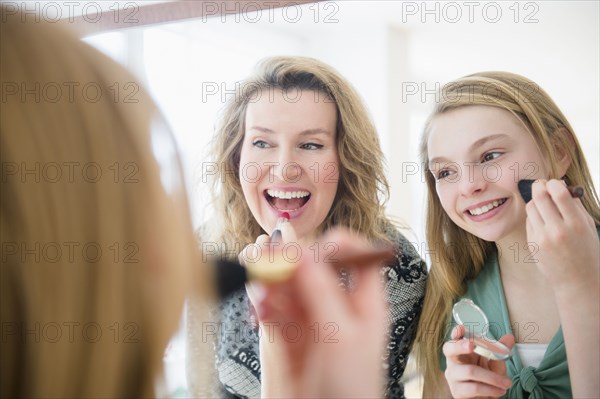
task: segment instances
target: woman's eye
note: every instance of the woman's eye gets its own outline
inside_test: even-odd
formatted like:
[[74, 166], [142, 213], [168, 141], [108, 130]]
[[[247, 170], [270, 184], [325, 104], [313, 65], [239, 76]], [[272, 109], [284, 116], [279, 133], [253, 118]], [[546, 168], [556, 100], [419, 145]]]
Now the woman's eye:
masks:
[[323, 145], [314, 143], [305, 143], [300, 146], [300, 148], [308, 150], [315, 150], [323, 148]]
[[491, 152], [484, 154], [484, 155], [482, 159], [483, 162], [488, 162], [497, 158], [502, 154], [499, 152]]
[[254, 147], [261, 148], [267, 148], [270, 146], [265, 141], [261, 140], [257, 140], [252, 143], [252, 144]]

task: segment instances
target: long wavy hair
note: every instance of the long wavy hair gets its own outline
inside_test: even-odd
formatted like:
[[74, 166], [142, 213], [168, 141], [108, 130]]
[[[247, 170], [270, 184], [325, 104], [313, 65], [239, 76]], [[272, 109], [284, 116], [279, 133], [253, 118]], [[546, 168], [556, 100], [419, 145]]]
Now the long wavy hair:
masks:
[[[449, 83], [442, 88], [440, 99], [425, 126], [420, 145], [420, 158], [423, 166], [429, 164], [427, 144], [432, 120], [438, 115], [460, 107], [482, 105], [501, 108], [510, 112], [522, 122], [535, 141], [541, 153], [545, 155], [551, 170], [550, 178], [564, 178], [556, 173], [557, 148], [565, 150], [572, 161], [564, 177], [569, 184], [584, 186], [586, 195], [580, 200], [597, 225], [600, 221], [600, 208], [597, 194], [580, 145], [569, 122], [545, 91], [527, 78], [507, 72], [483, 72], [467, 76]], [[437, 255], [432, 257], [430, 274], [427, 283], [426, 295], [416, 338], [417, 360], [424, 377], [424, 397], [435, 396], [441, 389], [439, 377], [439, 355], [449, 326], [451, 309], [456, 299], [465, 292], [467, 280], [474, 279], [480, 272], [487, 257], [495, 251], [495, 244], [481, 239], [456, 226], [444, 210], [437, 195], [434, 177], [430, 171], [424, 170], [427, 187], [426, 235], [429, 247]]]
[[207, 224], [210, 230], [203, 230], [199, 233], [206, 240], [226, 244], [220, 249], [223, 255], [236, 256], [242, 248], [264, 232], [253, 216], [243, 195], [239, 174], [240, 154], [245, 131], [245, 117], [248, 103], [263, 90], [279, 89], [284, 91], [294, 89], [314, 91], [324, 95], [336, 104], [337, 114], [336, 140], [340, 164], [340, 176], [335, 200], [326, 218], [319, 229], [324, 230], [335, 225], [345, 226], [372, 238], [385, 240], [384, 231], [384, 205], [389, 196], [389, 186], [384, 173], [383, 156], [376, 130], [361, 99], [350, 83], [331, 67], [315, 59], [303, 57], [280, 56], [265, 59], [258, 63], [253, 74], [241, 84], [232, 99], [226, 104], [215, 133], [211, 152], [219, 172], [212, 176], [212, 203], [216, 211], [214, 219]]
[[[0, 397], [15, 398], [50, 397], [91, 398], [152, 397], [161, 372], [164, 350], [171, 335], [176, 331], [183, 306], [186, 285], [192, 268], [189, 255], [196, 250], [184, 191], [168, 193], [161, 183], [161, 171], [152, 153], [151, 132], [157, 110], [147, 94], [124, 69], [55, 24], [35, 23], [18, 13], [9, 12], [2, 5], [0, 31], [0, 76], [3, 97], [0, 109], [0, 155], [3, 173], [0, 194], [0, 228], [2, 240], [1, 289], [2, 355], [0, 359]], [[115, 84], [122, 89], [139, 89], [131, 101], [115, 97]]]

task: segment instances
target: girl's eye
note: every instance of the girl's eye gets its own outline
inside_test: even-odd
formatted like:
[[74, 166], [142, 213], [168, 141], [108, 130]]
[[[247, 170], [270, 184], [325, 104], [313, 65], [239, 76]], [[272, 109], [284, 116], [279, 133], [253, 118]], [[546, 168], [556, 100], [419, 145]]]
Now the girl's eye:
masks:
[[502, 154], [499, 152], [489, 152], [485, 154], [484, 155], [482, 158], [482, 162], [488, 162], [493, 160], [499, 157]]
[[261, 148], [267, 148], [270, 146], [265, 141], [261, 140], [257, 140], [252, 143], [252, 144], [254, 147]]
[[448, 177], [452, 174], [452, 171], [448, 169], [443, 169], [433, 174], [436, 181], [439, 181]]
[[300, 148], [308, 150], [315, 150], [323, 148], [323, 145], [314, 143], [307, 143], [301, 145]]

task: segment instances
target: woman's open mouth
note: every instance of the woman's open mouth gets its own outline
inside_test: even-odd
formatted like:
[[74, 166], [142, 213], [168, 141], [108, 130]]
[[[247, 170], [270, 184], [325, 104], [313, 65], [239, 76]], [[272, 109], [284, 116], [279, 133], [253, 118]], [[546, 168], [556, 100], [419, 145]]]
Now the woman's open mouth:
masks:
[[309, 201], [311, 196], [310, 192], [302, 190], [294, 191], [281, 191], [269, 189], [264, 191], [264, 195], [269, 204], [278, 211], [283, 212], [283, 211], [290, 212], [300, 209]]

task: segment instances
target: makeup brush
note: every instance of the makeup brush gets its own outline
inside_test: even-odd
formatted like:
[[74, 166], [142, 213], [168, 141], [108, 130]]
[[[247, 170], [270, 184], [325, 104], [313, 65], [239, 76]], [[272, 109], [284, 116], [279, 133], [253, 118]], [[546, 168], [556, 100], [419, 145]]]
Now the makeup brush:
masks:
[[[518, 188], [521, 195], [527, 204], [532, 198], [532, 185], [536, 180], [524, 179], [518, 182]], [[583, 187], [579, 186], [568, 186], [567, 188], [571, 194], [572, 198], [579, 198], [583, 197], [585, 191]]]
[[[214, 263], [217, 294], [221, 300], [241, 288], [249, 281], [257, 281], [265, 283], [276, 283], [285, 281], [291, 277], [297, 267], [297, 263], [291, 262], [280, 256], [275, 259], [260, 261], [250, 263], [244, 267], [239, 262], [223, 259], [219, 259]], [[376, 263], [378, 264], [392, 260], [394, 255], [393, 250], [388, 247], [345, 257], [324, 259], [324, 263], [332, 264], [336, 267], [362, 267]]]

